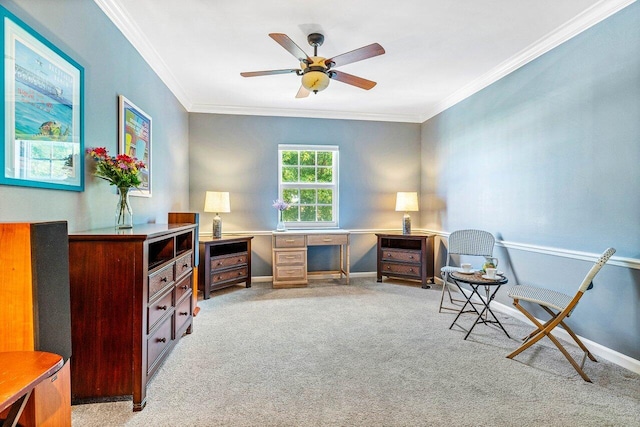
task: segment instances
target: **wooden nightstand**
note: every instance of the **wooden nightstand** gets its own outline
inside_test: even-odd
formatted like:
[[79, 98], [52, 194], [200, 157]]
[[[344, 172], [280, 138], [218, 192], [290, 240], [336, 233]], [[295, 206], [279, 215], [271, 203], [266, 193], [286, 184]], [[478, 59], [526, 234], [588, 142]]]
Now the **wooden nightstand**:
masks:
[[227, 287], [239, 283], [245, 282], [246, 289], [251, 287], [251, 241], [254, 236], [228, 237], [204, 239], [200, 241], [200, 253], [199, 284], [204, 299], [209, 299], [211, 291]]
[[426, 234], [377, 234], [377, 281], [381, 282], [383, 276], [420, 281], [423, 288], [430, 288], [429, 282], [433, 283], [434, 277], [434, 258], [433, 247], [434, 235]]

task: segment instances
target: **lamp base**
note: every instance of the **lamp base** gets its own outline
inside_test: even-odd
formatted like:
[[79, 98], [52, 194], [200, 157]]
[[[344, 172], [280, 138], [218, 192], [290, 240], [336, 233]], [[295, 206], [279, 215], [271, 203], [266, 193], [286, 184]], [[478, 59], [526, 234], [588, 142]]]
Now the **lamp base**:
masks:
[[221, 238], [222, 234], [222, 222], [220, 217], [219, 217], [217, 213], [213, 220], [213, 230], [212, 228], [214, 238]]
[[409, 214], [405, 213], [403, 217], [403, 224], [402, 231], [404, 235], [408, 235], [411, 234], [411, 219]]

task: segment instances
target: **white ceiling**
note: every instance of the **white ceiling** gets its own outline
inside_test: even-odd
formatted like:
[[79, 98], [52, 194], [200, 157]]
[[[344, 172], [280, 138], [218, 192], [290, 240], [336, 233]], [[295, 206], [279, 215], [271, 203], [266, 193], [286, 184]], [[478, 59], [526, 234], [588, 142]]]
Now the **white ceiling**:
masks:
[[[188, 111], [236, 114], [374, 120], [420, 123], [458, 102], [626, 6], [635, 0], [325, 0], [321, 2], [294, 0], [94, 0], [137, 49]], [[278, 69], [299, 68], [298, 60], [267, 35], [274, 32], [286, 34], [311, 56], [314, 50], [306, 42], [307, 33], [319, 32], [325, 35], [325, 41], [317, 53], [328, 58], [376, 42], [382, 45], [387, 52], [383, 55], [343, 66], [338, 70], [378, 82], [369, 92], [334, 80], [325, 91], [302, 99], [295, 99], [301, 77], [291, 74], [243, 78], [239, 72]]]

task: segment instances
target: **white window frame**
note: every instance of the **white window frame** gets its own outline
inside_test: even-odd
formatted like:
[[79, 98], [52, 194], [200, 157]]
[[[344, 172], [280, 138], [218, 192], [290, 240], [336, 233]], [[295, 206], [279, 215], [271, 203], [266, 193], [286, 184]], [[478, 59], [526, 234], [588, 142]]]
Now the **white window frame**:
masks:
[[[333, 189], [332, 214], [333, 221], [317, 221], [313, 222], [309, 221], [286, 221], [285, 224], [288, 228], [294, 229], [317, 228], [339, 228], [339, 146], [328, 145], [278, 144], [278, 198], [283, 200], [283, 190], [292, 188], [299, 189], [306, 189], [310, 188], [319, 189]], [[282, 183], [282, 151], [329, 151], [333, 152], [332, 172], [333, 183]]]

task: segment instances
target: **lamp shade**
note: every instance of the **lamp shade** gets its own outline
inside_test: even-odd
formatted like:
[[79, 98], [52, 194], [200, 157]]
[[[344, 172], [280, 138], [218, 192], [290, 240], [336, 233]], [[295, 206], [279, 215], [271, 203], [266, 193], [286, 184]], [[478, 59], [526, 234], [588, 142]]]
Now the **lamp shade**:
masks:
[[411, 211], [418, 211], [418, 199], [417, 192], [397, 192], [396, 201], [396, 206], [395, 210], [398, 211], [408, 212]]
[[205, 212], [224, 213], [229, 213], [230, 209], [229, 192], [207, 191], [206, 193], [204, 210]]

